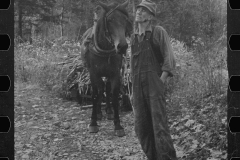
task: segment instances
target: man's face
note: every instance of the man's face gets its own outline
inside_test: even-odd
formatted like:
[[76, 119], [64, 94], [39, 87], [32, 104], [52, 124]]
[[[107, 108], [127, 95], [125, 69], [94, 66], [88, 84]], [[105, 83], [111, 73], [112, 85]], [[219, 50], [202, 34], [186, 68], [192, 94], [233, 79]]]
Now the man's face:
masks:
[[135, 20], [136, 22], [140, 23], [143, 22], [141, 23], [151, 20], [152, 16], [151, 12], [146, 8], [144, 7], [138, 7], [136, 11], [136, 15]]

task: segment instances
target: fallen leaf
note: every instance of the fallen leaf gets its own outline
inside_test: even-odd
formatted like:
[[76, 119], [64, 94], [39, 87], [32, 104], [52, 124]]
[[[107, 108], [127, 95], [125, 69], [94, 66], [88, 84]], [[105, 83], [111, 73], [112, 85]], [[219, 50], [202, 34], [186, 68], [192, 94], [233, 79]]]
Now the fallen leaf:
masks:
[[29, 159], [29, 155], [25, 154], [23, 156], [22, 154], [22, 159]]
[[33, 135], [29, 138], [32, 140], [33, 140], [38, 137], [37, 136], [37, 135]]
[[79, 125], [75, 125], [74, 131], [76, 132], [80, 131], [80, 126]]
[[80, 142], [78, 141], [77, 140], [77, 145], [80, 152], [82, 150], [82, 146]]
[[185, 126], [190, 127], [190, 125], [191, 125], [196, 121], [192, 120], [188, 120], [185, 124]]
[[64, 122], [63, 124], [63, 128], [67, 130], [67, 128], [68, 130], [71, 126], [69, 122]]
[[61, 126], [61, 122], [56, 122], [52, 124], [56, 126], [59, 127]]
[[34, 108], [40, 106], [38, 105], [33, 105], [32, 107]]

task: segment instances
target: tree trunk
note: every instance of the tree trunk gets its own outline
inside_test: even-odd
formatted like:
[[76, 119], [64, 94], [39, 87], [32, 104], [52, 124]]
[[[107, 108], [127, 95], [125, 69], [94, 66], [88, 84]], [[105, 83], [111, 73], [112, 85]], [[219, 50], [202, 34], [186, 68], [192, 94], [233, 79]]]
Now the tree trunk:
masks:
[[30, 44], [32, 44], [32, 43], [35, 39], [35, 25], [33, 24], [31, 24], [31, 31]]
[[62, 0], [62, 6], [61, 19], [61, 37], [63, 37], [64, 29], [63, 22], [64, 8], [64, 0]]
[[75, 41], [79, 42], [81, 39], [81, 35], [80, 34], [82, 33], [80, 33], [82, 25], [81, 24], [78, 30], [77, 37], [76, 39], [78, 39]]
[[[135, 0], [132, 0], [133, 4], [133, 17], [135, 18], [136, 9], [135, 6]], [[133, 32], [135, 32], [136, 28], [136, 23], [134, 19], [133, 23], [134, 21], [133, 26]]]

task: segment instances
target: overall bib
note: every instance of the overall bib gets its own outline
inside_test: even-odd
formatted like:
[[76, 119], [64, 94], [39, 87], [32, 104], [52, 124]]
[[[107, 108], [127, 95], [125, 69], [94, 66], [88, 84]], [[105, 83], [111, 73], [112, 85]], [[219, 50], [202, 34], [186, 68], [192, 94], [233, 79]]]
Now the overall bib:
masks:
[[158, 63], [151, 46], [149, 33], [147, 33], [143, 41], [139, 42], [136, 34], [133, 40], [131, 48], [132, 52], [131, 59], [131, 68], [133, 87], [133, 102], [135, 127], [135, 131], [144, 152], [149, 160], [176, 160], [176, 154], [170, 134], [168, 125], [165, 105], [164, 90], [164, 84], [161, 80], [159, 76], [161, 75], [161, 64]]

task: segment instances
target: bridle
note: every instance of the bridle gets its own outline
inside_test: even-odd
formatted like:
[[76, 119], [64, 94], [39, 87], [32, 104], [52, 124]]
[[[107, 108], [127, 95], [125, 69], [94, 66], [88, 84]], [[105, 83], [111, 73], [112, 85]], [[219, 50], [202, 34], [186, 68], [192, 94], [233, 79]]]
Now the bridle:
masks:
[[110, 44], [113, 46], [114, 44], [112, 37], [111, 37], [107, 23], [107, 19], [113, 12], [114, 11], [120, 6], [118, 5], [113, 9], [112, 9], [106, 13], [105, 17], [104, 18], [105, 31], [104, 35]]
[[[107, 53], [113, 52], [115, 51], [114, 42], [111, 36], [108, 26], [107, 21], [108, 23], [108, 18], [113, 12], [114, 10], [115, 12], [116, 8], [117, 10], [120, 5], [117, 5], [116, 7], [107, 12], [104, 18], [104, 24], [105, 28], [104, 35], [107, 40], [111, 45], [113, 48], [114, 49], [103, 51], [105, 52], [109, 52]], [[131, 22], [127, 16], [125, 15], [124, 15], [126, 20], [131, 23]], [[96, 45], [96, 49], [99, 50], [101, 50], [96, 44], [94, 45]]]
[[[108, 13], [107, 11], [105, 18], [104, 16], [105, 30], [105, 36], [108, 41], [113, 45], [114, 42], [113, 41], [109, 31], [107, 23], [107, 19], [113, 12], [114, 11], [120, 6], [118, 5], [113, 9], [111, 9]], [[130, 23], [131, 23], [129, 19], [125, 14], [124, 16], [127, 22], [128, 21]]]

